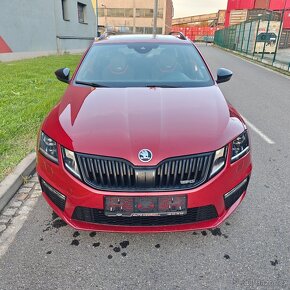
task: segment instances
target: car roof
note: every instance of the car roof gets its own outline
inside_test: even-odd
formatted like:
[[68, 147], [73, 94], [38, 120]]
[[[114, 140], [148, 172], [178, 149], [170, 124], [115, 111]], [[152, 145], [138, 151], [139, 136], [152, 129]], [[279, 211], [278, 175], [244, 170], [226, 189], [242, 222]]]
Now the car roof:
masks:
[[116, 35], [110, 34], [112, 35], [105, 35], [101, 36], [95, 40], [94, 44], [101, 43], [99, 42], [106, 43], [121, 43], [142, 42], [148, 42], [152, 43], [156, 42], [161, 43], [165, 43], [180, 44], [191, 43], [191, 41], [187, 39], [181, 39], [173, 35], [158, 35], [154, 36], [153, 34], [132, 34]]

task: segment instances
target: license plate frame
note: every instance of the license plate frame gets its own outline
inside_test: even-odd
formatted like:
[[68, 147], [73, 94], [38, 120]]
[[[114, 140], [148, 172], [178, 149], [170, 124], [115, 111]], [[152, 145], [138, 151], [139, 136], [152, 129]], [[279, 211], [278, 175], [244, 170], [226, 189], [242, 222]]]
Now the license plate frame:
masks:
[[171, 196], [139, 196], [135, 197], [115, 196], [106, 196], [104, 199], [104, 214], [109, 217], [132, 217], [173, 216], [178, 216], [187, 214], [187, 195], [173, 195]]

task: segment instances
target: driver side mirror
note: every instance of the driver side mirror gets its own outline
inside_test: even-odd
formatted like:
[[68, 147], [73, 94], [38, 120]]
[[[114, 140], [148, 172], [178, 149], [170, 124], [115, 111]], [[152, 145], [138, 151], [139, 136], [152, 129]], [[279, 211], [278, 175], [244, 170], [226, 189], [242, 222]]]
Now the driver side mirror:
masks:
[[68, 68], [62, 68], [55, 71], [55, 74], [58, 80], [66, 83], [69, 83], [70, 79], [69, 77], [70, 75], [70, 69]]
[[223, 83], [229, 81], [231, 78], [233, 74], [233, 72], [227, 69], [223, 68], [219, 68], [217, 71], [217, 79], [216, 81], [219, 85], [219, 83]]

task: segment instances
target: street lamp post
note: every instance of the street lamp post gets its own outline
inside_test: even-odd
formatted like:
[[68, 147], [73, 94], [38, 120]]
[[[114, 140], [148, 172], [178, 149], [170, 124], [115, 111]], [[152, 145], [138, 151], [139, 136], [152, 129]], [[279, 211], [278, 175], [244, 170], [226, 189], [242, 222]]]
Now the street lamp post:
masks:
[[154, 5], [154, 9], [153, 24], [153, 33], [155, 37], [157, 33], [157, 26], [158, 10], [158, 0], [155, 0]]
[[105, 14], [104, 12], [105, 16], [105, 31], [107, 34], [108, 30], [107, 15], [108, 11], [106, 5], [104, 4], [100, 5], [105, 8], [104, 9]]
[[95, 3], [96, 7], [95, 12], [96, 10], [96, 36], [99, 37], [98, 28], [98, 0], [96, 0]]

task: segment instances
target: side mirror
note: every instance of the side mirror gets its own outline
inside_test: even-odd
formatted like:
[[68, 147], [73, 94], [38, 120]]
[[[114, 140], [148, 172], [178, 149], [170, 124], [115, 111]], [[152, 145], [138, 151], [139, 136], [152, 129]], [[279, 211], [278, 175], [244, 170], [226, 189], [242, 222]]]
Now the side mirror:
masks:
[[55, 71], [55, 74], [58, 80], [66, 83], [69, 83], [70, 79], [69, 80], [70, 73], [70, 69], [68, 68], [62, 68]]
[[233, 74], [233, 72], [227, 69], [223, 68], [219, 68], [217, 72], [217, 78], [216, 82], [219, 84], [220, 83], [226, 82], [230, 80]]

